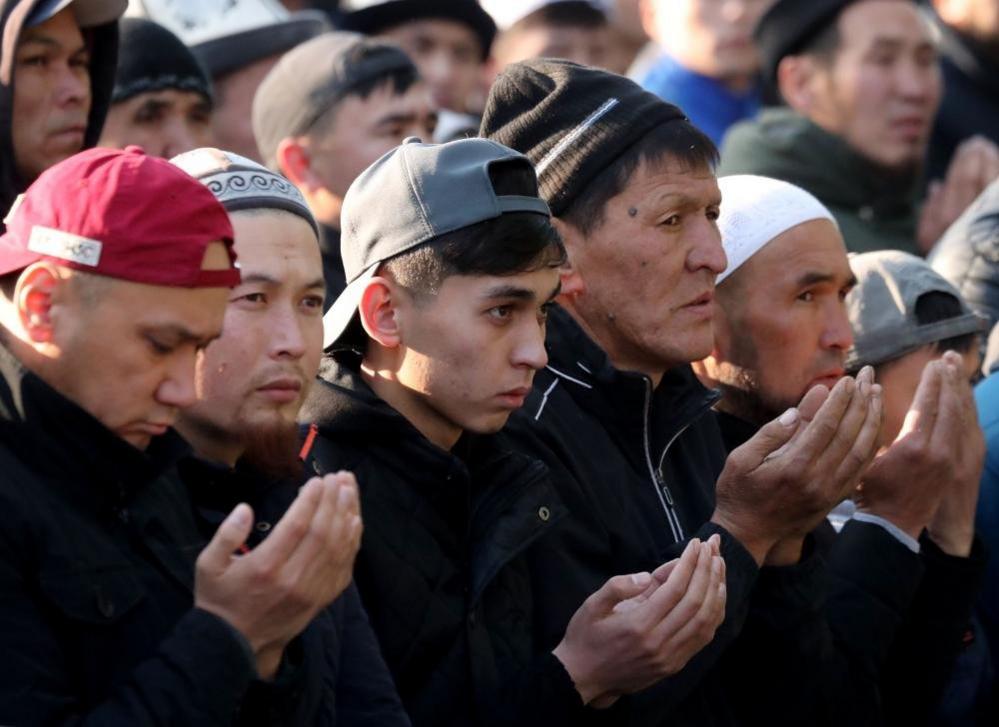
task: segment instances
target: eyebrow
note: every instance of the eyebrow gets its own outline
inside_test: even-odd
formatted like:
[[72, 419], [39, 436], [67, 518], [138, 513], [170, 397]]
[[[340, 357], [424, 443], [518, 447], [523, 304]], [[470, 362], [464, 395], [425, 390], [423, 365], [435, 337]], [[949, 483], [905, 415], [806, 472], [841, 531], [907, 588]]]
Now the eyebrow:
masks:
[[[798, 278], [796, 282], [799, 287], [805, 287], [813, 285], [836, 282], [836, 276], [828, 273], [808, 272]], [[857, 284], [857, 279], [852, 273], [843, 286], [851, 288]]]
[[175, 339], [177, 343], [192, 342], [202, 346], [206, 346], [213, 341], [220, 337], [220, 333], [213, 333], [205, 335], [200, 335], [178, 324], [165, 324], [161, 325], [153, 324], [145, 327], [144, 331], [148, 334], [163, 335], [169, 336]]
[[[55, 49], [60, 50], [64, 48], [64, 44], [57, 39], [47, 35], [32, 33], [30, 32], [21, 38], [18, 47], [31, 43], [43, 45]], [[71, 51], [70, 55], [75, 55], [89, 50], [84, 40], [78, 47]]]
[[[701, 200], [695, 198], [683, 192], [669, 192], [661, 196], [654, 198], [655, 203], [660, 204], [666, 203], [675, 204], [681, 206], [701, 206]], [[722, 204], [722, 200], [720, 196], [713, 196], [707, 201], [707, 205], [711, 205], [718, 206]]]
[[[484, 295], [485, 299], [500, 299], [504, 298], [527, 301], [534, 301], [537, 297], [534, 292], [530, 289], [514, 285], [500, 285], [486, 291]], [[561, 292], [561, 282], [559, 282], [545, 300], [548, 302], [554, 299]]]
[[[251, 273], [241, 275], [241, 285], [249, 283], [255, 283], [273, 286], [280, 286], [284, 282], [279, 279], [264, 273]], [[314, 279], [304, 286], [306, 288], [325, 288], [325, 283], [324, 278], [320, 277]]]

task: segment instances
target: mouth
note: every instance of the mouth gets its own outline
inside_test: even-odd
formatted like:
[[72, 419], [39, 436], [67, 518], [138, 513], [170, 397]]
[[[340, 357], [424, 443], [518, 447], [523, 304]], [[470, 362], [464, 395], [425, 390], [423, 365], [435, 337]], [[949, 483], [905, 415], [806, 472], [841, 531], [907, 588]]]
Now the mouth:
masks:
[[521, 387], [498, 394], [498, 399], [501, 401], [505, 408], [516, 409], [520, 408], [524, 403], [531, 390], [530, 387]]
[[845, 370], [841, 369], [837, 369], [822, 374], [812, 379], [807, 386], [808, 391], [818, 385], [825, 385], [830, 391], [834, 387], [839, 380], [846, 374]]
[[891, 127], [893, 131], [906, 140], [918, 140], [923, 138], [926, 134], [929, 127], [928, 121], [922, 117], [916, 116], [898, 118], [891, 123]]
[[302, 389], [302, 383], [299, 379], [293, 378], [280, 378], [271, 381], [264, 385], [256, 389], [257, 392], [269, 399], [277, 403], [289, 403], [297, 400], [301, 393]]
[[714, 309], [714, 296], [713, 292], [708, 292], [701, 295], [680, 307], [680, 310], [692, 313], [698, 316], [709, 316], [713, 315]]

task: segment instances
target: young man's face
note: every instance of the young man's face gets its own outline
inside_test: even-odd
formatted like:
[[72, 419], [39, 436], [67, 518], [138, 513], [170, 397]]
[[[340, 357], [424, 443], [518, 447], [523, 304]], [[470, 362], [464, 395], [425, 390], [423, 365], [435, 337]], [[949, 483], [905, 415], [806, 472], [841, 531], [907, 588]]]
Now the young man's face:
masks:
[[558, 270], [548, 268], [509, 276], [450, 276], [443, 282], [437, 295], [403, 294], [398, 298], [397, 319], [402, 339], [398, 380], [410, 398], [408, 415], [424, 424], [421, 430], [447, 431], [455, 438], [463, 431], [489, 433], [501, 430], [511, 413], [521, 406], [529, 392], [535, 372], [548, 363], [544, 345], [546, 310], [558, 287]]
[[18, 42], [14, 63], [14, 86], [12, 138], [18, 172], [25, 183], [29, 183], [45, 170], [82, 149], [91, 105], [90, 54], [70, 7], [40, 24], [23, 30]]
[[714, 284], [715, 277], [725, 268], [726, 260], [717, 225], [721, 195], [714, 172], [707, 168], [689, 168], [667, 157], [658, 163], [640, 165], [620, 194], [608, 201], [602, 225], [586, 234], [567, 224], [563, 231], [574, 279], [583, 290], [567, 295], [566, 304], [618, 367], [650, 373], [703, 358], [711, 350]]
[[846, 7], [839, 19], [840, 45], [829, 65], [819, 62], [811, 84], [812, 107], [805, 112], [816, 124], [841, 137], [862, 156], [885, 168], [906, 169], [921, 164], [926, 152], [933, 121], [940, 103], [942, 84], [937, 52], [929, 26], [913, 3], [896, 0], [866, 0]]
[[659, 41], [685, 67], [700, 74], [723, 81], [752, 77], [759, 70], [759, 58], [752, 36], [755, 25], [774, 0], [644, 0], [647, 25]]
[[[67, 280], [56, 287], [50, 311], [53, 328], [49, 356], [37, 358], [40, 374], [51, 386], [89, 412], [105, 426], [138, 449], [145, 449], [152, 439], [174, 424], [180, 410], [193, 404], [196, 398], [195, 364], [203, 348], [221, 333], [227, 288], [190, 288], [155, 286], [100, 278], [79, 284]], [[228, 266], [228, 256], [221, 242], [210, 245], [205, 261], [205, 269], [222, 269]]]
[[187, 151], [213, 145], [211, 118], [212, 113], [211, 104], [205, 97], [196, 92], [165, 89], [160, 91], [142, 93], [115, 104], [110, 108], [99, 142], [100, 146], [123, 149], [130, 145], [137, 145], [143, 148], [147, 154], [168, 159]]
[[295, 425], [297, 413], [317, 372], [322, 350], [322, 307], [325, 293], [320, 253], [315, 233], [306, 221], [291, 214], [273, 210], [232, 213], [242, 283], [230, 292], [222, 335], [208, 347], [198, 367], [200, 398], [182, 417], [182, 428], [201, 429], [217, 439], [239, 442], [256, 431], [280, 430]]
[[415, 136], [430, 142], [437, 124], [437, 115], [425, 83], [415, 83], [403, 93], [398, 93], [389, 81], [375, 88], [365, 99], [355, 95], [345, 98], [331, 113], [331, 118], [320, 120], [315, 128], [306, 138], [310, 166], [333, 195], [342, 199], [350, 185], [365, 169], [408, 137]]
[[610, 45], [610, 32], [607, 25], [591, 26], [554, 25], [537, 22], [523, 27], [514, 27], [504, 33], [497, 41], [494, 52], [498, 68], [527, 59], [547, 57], [564, 59], [588, 66], [605, 67]]
[[732, 411], [750, 420], [766, 420], [797, 404], [808, 390], [819, 383], [831, 388], [844, 373], [843, 364], [853, 338], [844, 298], [855, 283], [842, 238], [835, 226], [827, 220], [813, 220], [792, 228], [771, 241], [719, 286], [715, 333], [714, 365], [718, 367], [717, 379], [724, 389], [733, 390], [732, 407], [749, 407], [748, 411]]
[[460, 112], [476, 111], [470, 106], [478, 94], [482, 80], [482, 49], [477, 36], [470, 27], [456, 21], [441, 19], [426, 19], [410, 21], [384, 31], [379, 35], [399, 44], [410, 58], [416, 63], [421, 77], [428, 84], [435, 107]]
[[[885, 414], [885, 419], [879, 442], [880, 446], [887, 446], [894, 441], [900, 432], [909, 408], [914, 398], [925, 366], [941, 356], [934, 345], [929, 345], [877, 367], [877, 380], [882, 385]], [[970, 350], [962, 354], [964, 365], [963, 375], [970, 381], [976, 380], [980, 363], [980, 358], [977, 346], [972, 346]]]

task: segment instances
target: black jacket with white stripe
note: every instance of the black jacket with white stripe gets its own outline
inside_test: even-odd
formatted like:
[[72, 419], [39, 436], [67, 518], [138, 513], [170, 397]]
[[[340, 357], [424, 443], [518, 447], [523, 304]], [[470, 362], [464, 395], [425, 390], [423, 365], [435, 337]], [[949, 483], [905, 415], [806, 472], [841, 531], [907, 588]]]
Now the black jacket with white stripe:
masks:
[[558, 495], [571, 511], [541, 547], [530, 552], [536, 606], [546, 648], [557, 645], [574, 611], [611, 576], [652, 569], [678, 555], [688, 539], [720, 533], [727, 567], [728, 606], [726, 619], [713, 641], [682, 672], [632, 700], [636, 724], [734, 724], [739, 721], [732, 711], [716, 663], [740, 631], [759, 570], [749, 553], [727, 532], [708, 522], [714, 508], [714, 484], [726, 460], [726, 450], [711, 408], [719, 394], [704, 388], [686, 365], [668, 372], [657, 388], [643, 375], [614, 369], [606, 355], [562, 309], [555, 307], [550, 315], [547, 339], [550, 365], [536, 376], [533, 391], [523, 409], [513, 416], [505, 432], [520, 450], [543, 460], [549, 467]]

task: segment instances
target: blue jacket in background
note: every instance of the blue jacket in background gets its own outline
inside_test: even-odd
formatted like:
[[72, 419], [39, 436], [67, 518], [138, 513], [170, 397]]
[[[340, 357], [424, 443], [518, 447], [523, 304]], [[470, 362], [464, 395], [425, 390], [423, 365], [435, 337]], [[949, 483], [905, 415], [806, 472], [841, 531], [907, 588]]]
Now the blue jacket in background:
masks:
[[985, 435], [987, 450], [976, 520], [976, 529], [990, 554], [984, 588], [980, 600], [980, 614], [993, 654], [999, 654], [999, 560], [996, 556], [999, 552], [999, 374], [993, 374], [976, 386], [975, 395], [980, 422]]
[[644, 73], [635, 79], [643, 88], [680, 107], [692, 122], [719, 146], [727, 130], [734, 123], [754, 117], [761, 108], [761, 92], [758, 85], [743, 93], [733, 93], [717, 80], [696, 73], [685, 68], [670, 56], [664, 54]]

